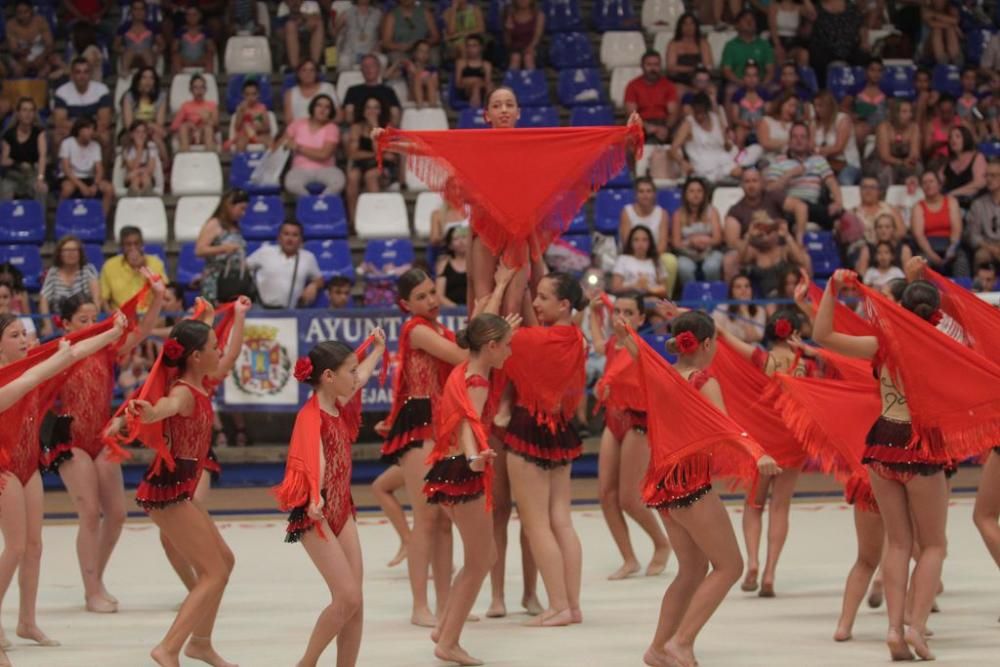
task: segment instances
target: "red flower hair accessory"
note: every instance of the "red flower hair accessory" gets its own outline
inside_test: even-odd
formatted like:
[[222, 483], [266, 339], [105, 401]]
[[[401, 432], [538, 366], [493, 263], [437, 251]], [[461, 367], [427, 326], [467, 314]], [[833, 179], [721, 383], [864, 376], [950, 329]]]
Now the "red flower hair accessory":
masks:
[[695, 335], [691, 331], [686, 331], [675, 336], [675, 346], [679, 353], [686, 354], [690, 354], [696, 352], [698, 345], [698, 341]]
[[58, 315], [54, 315], [51, 319], [52, 323], [56, 328], [63, 329], [65, 324], [63, 318]]
[[185, 350], [184, 346], [175, 339], [171, 338], [164, 343], [163, 352], [165, 358], [171, 361], [178, 361], [183, 357]]
[[298, 382], [305, 383], [312, 377], [314, 369], [311, 359], [307, 356], [297, 359], [294, 369], [294, 376]]
[[787, 339], [793, 332], [793, 326], [789, 320], [783, 318], [776, 321], [774, 329], [775, 335], [778, 339], [783, 340]]
[[928, 319], [928, 322], [932, 325], [936, 327], [943, 319], [943, 312], [939, 309], [933, 312]]

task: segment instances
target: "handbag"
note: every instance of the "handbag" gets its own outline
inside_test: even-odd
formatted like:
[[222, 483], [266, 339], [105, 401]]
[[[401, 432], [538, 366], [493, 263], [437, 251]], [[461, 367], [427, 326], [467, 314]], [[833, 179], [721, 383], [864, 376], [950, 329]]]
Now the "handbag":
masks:
[[[245, 251], [241, 251], [230, 256], [217, 281], [217, 290], [216, 299], [219, 304], [234, 301], [241, 296], [247, 296], [252, 301], [256, 301], [256, 287], [253, 276], [247, 267]], [[237, 265], [233, 266], [234, 259], [238, 260]]]

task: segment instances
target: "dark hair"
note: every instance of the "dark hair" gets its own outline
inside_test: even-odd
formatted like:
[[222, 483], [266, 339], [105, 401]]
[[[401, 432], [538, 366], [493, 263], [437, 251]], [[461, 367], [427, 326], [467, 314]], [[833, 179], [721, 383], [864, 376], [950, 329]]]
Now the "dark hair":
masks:
[[301, 60], [297, 67], [295, 69], [296, 73], [306, 65], [313, 65], [314, 68], [318, 70], [319, 69], [316, 62], [309, 58], [304, 58], [306, 59]]
[[161, 93], [161, 83], [160, 76], [153, 67], [145, 66], [136, 71], [134, 75], [129, 89], [129, 93], [136, 104], [139, 103], [141, 94], [139, 88], [140, 83], [143, 76], [147, 71], [152, 72], [154, 79], [153, 89], [149, 94], [152, 101], [155, 102], [157, 98]]
[[644, 62], [648, 58], [656, 57], [662, 65], [662, 58], [661, 54], [657, 51], [653, 49], [649, 49], [643, 53], [640, 62]]
[[954, 106], [956, 102], [955, 98], [951, 94], [945, 93], [941, 93], [938, 98], [938, 106], [944, 103], [950, 103]]
[[917, 280], [908, 284], [903, 292], [900, 304], [905, 308], [924, 320], [929, 320], [934, 313], [940, 308], [941, 299], [939, 290], [931, 283], [925, 280]]
[[711, 101], [709, 96], [704, 93], [698, 93], [692, 97], [691, 104], [690, 102], [693, 111], [697, 109], [706, 112], [711, 109]]
[[172, 292], [177, 300], [183, 303], [184, 297], [184, 287], [180, 284], [172, 281], [165, 284], [165, 290]]
[[887, 283], [887, 286], [893, 300], [897, 303], [901, 302], [903, 293], [908, 285], [906, 278], [896, 278]]
[[316, 106], [321, 100], [326, 100], [330, 105], [330, 116], [327, 122], [332, 122], [336, 111], [336, 106], [332, 98], [326, 94], [319, 94], [311, 100], [308, 106], [308, 114], [310, 119], [313, 117]]
[[693, 334], [699, 343], [714, 336], [717, 329], [712, 318], [704, 312], [699, 310], [692, 310], [681, 314], [671, 322], [670, 330], [673, 337], [666, 342], [667, 351], [675, 355], [679, 352], [676, 345], [676, 337], [683, 333], [688, 332]]
[[[97, 35], [94, 25], [84, 21], [76, 21], [70, 30], [70, 40], [73, 48], [79, 55], [89, 46], [98, 44]], [[73, 60], [74, 66], [78, 59], [89, 65], [86, 60], [79, 56]]]
[[10, 281], [4, 279], [0, 279], [0, 289], [4, 288], [8, 289], [11, 293], [11, 298], [13, 298], [15, 291], [13, 285]]
[[698, 18], [692, 12], [684, 12], [677, 20], [674, 37], [672, 41], [678, 41], [682, 39], [682, 29], [684, 22], [689, 20], [694, 21], [695, 27], [695, 39], [699, 44], [704, 38], [701, 33], [701, 27]]
[[78, 56], [72, 60], [70, 66], [71, 70], [78, 65], [82, 65], [86, 66], [89, 73], [90, 69], [90, 63], [86, 59], [81, 56]]
[[245, 93], [248, 88], [252, 87], [260, 89], [260, 85], [256, 77], [257, 76], [249, 76], [244, 79], [241, 91]]
[[353, 283], [351, 281], [348, 277], [340, 275], [335, 275], [328, 280], [325, 285], [325, 289], [329, 289], [333, 287], [351, 287]]
[[555, 288], [556, 297], [560, 300], [565, 300], [569, 301], [571, 308], [582, 311], [588, 304], [578, 280], [575, 279], [567, 273], [563, 272], [552, 272], [544, 277], [551, 281]]
[[497, 315], [489, 313], [484, 313], [471, 318], [466, 327], [457, 333], [456, 340], [459, 347], [477, 353], [490, 342], [497, 342], [503, 339], [510, 331], [510, 325], [505, 319]]
[[193, 85], [196, 81], [200, 81], [206, 83], [205, 77], [200, 74], [194, 74], [189, 81], [189, 90], [192, 90]]
[[337, 341], [325, 341], [313, 347], [307, 355], [313, 367], [312, 374], [303, 382], [312, 385], [317, 384], [323, 372], [327, 370], [336, 371], [355, 352], [347, 344]]
[[962, 147], [960, 153], [953, 152], [949, 139], [948, 146], [948, 157], [953, 159], [962, 153], [975, 149], [976, 146], [974, 138], [969, 128], [964, 125], [960, 125], [954, 127], [949, 130], [949, 138], [952, 131], [958, 130], [962, 136]]
[[85, 256], [85, 250], [82, 242], [79, 237], [72, 235], [66, 235], [58, 239], [53, 252], [53, 265], [57, 268], [63, 268], [62, 251], [64, 246], [70, 243], [76, 243], [79, 249], [80, 255], [78, 267], [81, 272], [88, 263]]
[[798, 127], [806, 131], [807, 135], [809, 134], [810, 130], [809, 126], [805, 121], [797, 120], [793, 121], [789, 127], [789, 135]]
[[689, 187], [693, 184], [700, 184], [703, 190], [703, 199], [701, 205], [695, 213], [695, 220], [688, 220], [688, 222], [700, 221], [706, 212], [710, 203], [710, 189], [706, 180], [698, 176], [689, 176], [683, 185], [681, 191], [682, 195], [681, 200], [681, 206], [688, 216], [692, 216], [687, 203], [686, 194]]
[[143, 239], [143, 235], [140, 227], [128, 225], [129, 226], [123, 226], [119, 231], [119, 243], [123, 245], [126, 239], [132, 236], [138, 236], [141, 242]]
[[425, 39], [421, 39], [414, 42], [414, 43], [411, 49], [411, 53], [415, 53], [416, 49], [421, 45], [425, 45], [430, 46], [428, 41]]
[[19, 321], [19, 317], [13, 314], [9, 313], [2, 313], [0, 316], [0, 338], [8, 327], [15, 322]]
[[792, 332], [796, 333], [800, 331], [803, 323], [801, 314], [796, 307], [783, 307], [776, 311], [768, 318], [765, 326], [764, 339], [764, 344], [767, 345], [775, 341], [784, 340], [777, 335], [775, 330], [779, 322], [786, 321], [792, 326]]
[[454, 257], [454, 254], [450, 247], [456, 233], [461, 232], [468, 232], [467, 228], [458, 225], [454, 225], [447, 230], [443, 239], [443, 252], [450, 257]]
[[974, 65], [970, 63], [966, 63], [962, 68], [961, 73], [961, 77], [970, 72], [971, 72], [977, 75], [978, 80], [978, 68]]
[[518, 103], [517, 99], [517, 95], [515, 91], [509, 86], [502, 85], [490, 91], [484, 103], [484, 108], [488, 108], [493, 95], [502, 90], [505, 90], [511, 93], [514, 97], [516, 103]]
[[81, 292], [79, 292], [69, 297], [62, 300], [59, 304], [59, 314], [63, 321], [67, 322], [77, 313], [79, 309], [86, 305], [95, 305], [90, 296]]
[[645, 319], [645, 302], [643, 294], [635, 290], [627, 290], [616, 295], [615, 303], [621, 300], [631, 300], [635, 302], [638, 312]]
[[390, 108], [382, 103], [377, 97], [371, 96], [367, 96], [361, 104], [354, 107], [354, 123], [364, 123], [364, 113], [365, 107], [371, 99], [379, 103], [380, 107], [378, 122], [380, 127], [384, 127], [388, 125], [390, 120]]
[[179, 368], [182, 373], [185, 369], [187, 360], [192, 353], [204, 349], [208, 342], [212, 328], [207, 324], [199, 320], [189, 319], [184, 319], [173, 327], [168, 338], [181, 344], [184, 349], [183, 355], [176, 359], [171, 359], [164, 354], [163, 359], [164, 366]]
[[405, 300], [409, 299], [414, 289], [425, 281], [430, 280], [430, 277], [427, 272], [419, 268], [412, 268], [400, 276], [397, 282], [397, 291], [399, 298]]
[[77, 138], [81, 130], [88, 127], [92, 129], [96, 128], [95, 120], [87, 116], [83, 116], [76, 119], [73, 124], [70, 133], [72, 137]]
[[9, 283], [15, 292], [24, 291], [24, 281], [23, 272], [17, 267], [8, 261], [0, 264], [0, 280]]
[[745, 16], [749, 15], [755, 19], [756, 22], [756, 17], [752, 9], [742, 9], [738, 14], [736, 18], [737, 25]]
[[648, 176], [639, 176], [634, 181], [634, 186], [635, 190], [638, 190], [638, 187], [643, 184], [649, 185], [651, 187], [655, 190], [656, 188], [654, 180]]
[[485, 44], [482, 36], [478, 34], [471, 34], [465, 37], [465, 42], [467, 43], [470, 41], [475, 41], [481, 45]]
[[32, 105], [36, 114], [36, 124], [38, 120], [37, 118], [38, 106], [34, 99], [26, 96], [23, 96], [18, 99], [16, 104], [14, 107], [15, 112], [19, 111], [23, 104], [28, 103]]
[[875, 255], [879, 249], [884, 246], [889, 249], [890, 253], [895, 254], [895, 248], [891, 242], [885, 241], [880, 241], [875, 244]]
[[975, 267], [976, 272], [982, 270], [987, 270], [995, 272], [997, 271], [997, 267], [995, 263], [991, 261], [986, 261], [978, 263]]
[[222, 197], [211, 217], [216, 218], [223, 229], [239, 227], [239, 221], [230, 218], [229, 207], [249, 202], [249, 194], [244, 190], [237, 188], [229, 191]]
[[[749, 274], [745, 272], [740, 272], [732, 277], [728, 284], [727, 298], [731, 300], [735, 297], [733, 294], [735, 282], [740, 279], [746, 279], [750, 284], [752, 296], [753, 282]], [[738, 315], [740, 304], [730, 304], [727, 309], [731, 316]], [[755, 304], [747, 304], [748, 312], [751, 317], [755, 317], [759, 307]]]
[[291, 226], [296, 228], [300, 234], [300, 235], [304, 235], [304, 229], [302, 224], [298, 220], [290, 219], [286, 219], [281, 222], [279, 226], [279, 235], [282, 228], [286, 226]]
[[794, 91], [784, 91], [780, 96], [772, 100], [767, 114], [776, 119], [780, 118], [781, 110], [789, 100], [795, 100], [798, 105], [800, 102], [799, 98]]
[[646, 233], [649, 239], [650, 246], [648, 250], [646, 259], [653, 259], [655, 255], [655, 245], [654, 238], [650, 229], [643, 225], [636, 225], [631, 230], [623, 247], [622, 252], [623, 255], [634, 255], [633, 241], [636, 234], [640, 231]]
[[758, 75], [760, 75], [761, 69], [759, 63], [753, 59], [748, 59], [744, 65], [744, 70], [743, 75], [746, 76], [747, 71], [751, 68], [757, 71]]
[[866, 70], [873, 65], [878, 65], [884, 67], [884, 63], [882, 59], [878, 57], [871, 57], [865, 66]]

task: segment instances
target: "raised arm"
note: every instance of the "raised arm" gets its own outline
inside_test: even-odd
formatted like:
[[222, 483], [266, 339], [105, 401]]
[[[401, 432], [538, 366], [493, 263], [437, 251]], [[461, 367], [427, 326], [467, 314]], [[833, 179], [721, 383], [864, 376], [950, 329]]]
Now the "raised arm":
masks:
[[852, 277], [856, 280], [856, 274], [839, 268], [828, 282], [816, 314], [813, 326], [813, 339], [825, 347], [845, 355], [857, 358], [870, 359], [877, 354], [879, 345], [876, 336], [855, 336], [838, 332], [834, 328], [834, 316], [838, 292], [844, 281]]
[[138, 328], [129, 335], [119, 350], [119, 357], [123, 357], [131, 352], [138, 344], [151, 335], [161, 312], [166, 287], [162, 280], [154, 278], [145, 266], [141, 271], [150, 283], [153, 294], [153, 299]]
[[229, 339], [228, 348], [219, 362], [218, 370], [212, 375], [213, 379], [221, 381], [231, 372], [241, 351], [242, 346], [246, 314], [252, 305], [247, 297], [241, 295], [234, 306], [235, 317]]
[[359, 391], [367, 384], [382, 356], [385, 346], [385, 336], [382, 328], [376, 328], [371, 332], [374, 339], [373, 345], [369, 353], [365, 359], [359, 363], [357, 368], [358, 386]]
[[137, 399], [130, 401], [127, 411], [139, 417], [142, 423], [147, 424], [159, 422], [176, 415], [190, 416], [193, 412], [194, 406], [194, 398], [189, 387], [179, 384], [173, 387], [169, 394], [157, 401], [155, 405], [143, 400]]
[[16, 378], [0, 388], [0, 411], [6, 410], [16, 403], [27, 393], [43, 382], [53, 377], [67, 368], [75, 361], [71, 346], [67, 340], [63, 339], [59, 344], [57, 351], [46, 359], [25, 371]]

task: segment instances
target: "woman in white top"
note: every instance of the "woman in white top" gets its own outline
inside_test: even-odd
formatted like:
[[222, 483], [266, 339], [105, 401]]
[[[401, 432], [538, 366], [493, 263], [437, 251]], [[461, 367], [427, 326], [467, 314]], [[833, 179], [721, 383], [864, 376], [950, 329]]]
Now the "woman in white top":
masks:
[[669, 224], [667, 211], [657, 204], [657, 192], [653, 180], [648, 177], [640, 177], [635, 180], [635, 202], [627, 205], [621, 210], [618, 237], [620, 243], [624, 243], [629, 237], [633, 228], [640, 225], [645, 227], [652, 235], [659, 266], [660, 276], [666, 286], [668, 295], [672, 295], [677, 275], [677, 258], [668, 252], [669, 238]]
[[307, 59], [302, 62], [296, 70], [297, 78], [297, 84], [286, 91], [284, 95], [284, 121], [286, 125], [300, 118], [309, 118], [309, 105], [314, 98], [321, 94], [327, 95], [334, 101], [335, 113], [334, 122], [340, 123], [342, 119], [342, 113], [333, 84], [318, 79], [318, 68], [315, 62]]
[[816, 114], [812, 129], [812, 141], [817, 153], [824, 157], [837, 174], [840, 185], [856, 185], [861, 175], [861, 160], [854, 132], [854, 124], [849, 114], [839, 111], [833, 95], [825, 89], [817, 95], [814, 104]]
[[612, 273], [611, 292], [617, 294], [629, 291], [636, 291], [642, 294], [663, 297], [667, 295], [666, 286], [660, 281], [656, 263], [654, 259], [654, 243], [651, 231], [643, 226], [635, 226], [628, 236], [622, 251], [617, 258]]
[[381, 9], [373, 6], [371, 0], [356, 0], [355, 4], [336, 15], [333, 31], [337, 42], [338, 54], [337, 65], [338, 71], [358, 69], [360, 57], [380, 50], [379, 45], [379, 30], [383, 14]]
[[[713, 318], [717, 326], [739, 339], [751, 344], [759, 343], [763, 338], [767, 317], [765, 307], [750, 303], [739, 303], [725, 306], [718, 306], [713, 314]], [[729, 281], [728, 296], [729, 301], [748, 302], [753, 299], [753, 289], [750, 277], [746, 274], [740, 272]]]
[[801, 66], [808, 66], [808, 51], [806, 47], [806, 41], [801, 37], [803, 3], [793, 0], [771, 1], [767, 9], [770, 34], [774, 52], [775, 62], [781, 63], [787, 60], [793, 60]]
[[696, 94], [691, 103], [692, 114], [682, 122], [674, 138], [671, 149], [672, 157], [679, 162], [683, 162], [686, 153], [686, 173], [714, 182], [726, 179], [737, 179], [741, 177], [744, 168], [754, 165], [760, 157], [762, 150], [758, 145], [749, 146], [741, 152], [733, 143], [731, 131], [726, 128], [719, 114], [713, 111], [711, 102], [706, 94]]
[[684, 184], [681, 207], [674, 213], [673, 219], [671, 244], [678, 259], [678, 271], [682, 285], [697, 280], [697, 271], [701, 269], [703, 281], [717, 281], [721, 279], [723, 255], [721, 250], [722, 246], [722, 230], [717, 210], [709, 203], [708, 186], [703, 179], [692, 177]]
[[765, 151], [764, 158], [772, 162], [785, 152], [788, 145], [790, 130], [798, 114], [800, 101], [792, 92], [786, 92], [785, 94], [772, 102], [769, 112], [762, 118], [757, 127], [757, 135], [759, 143]]

